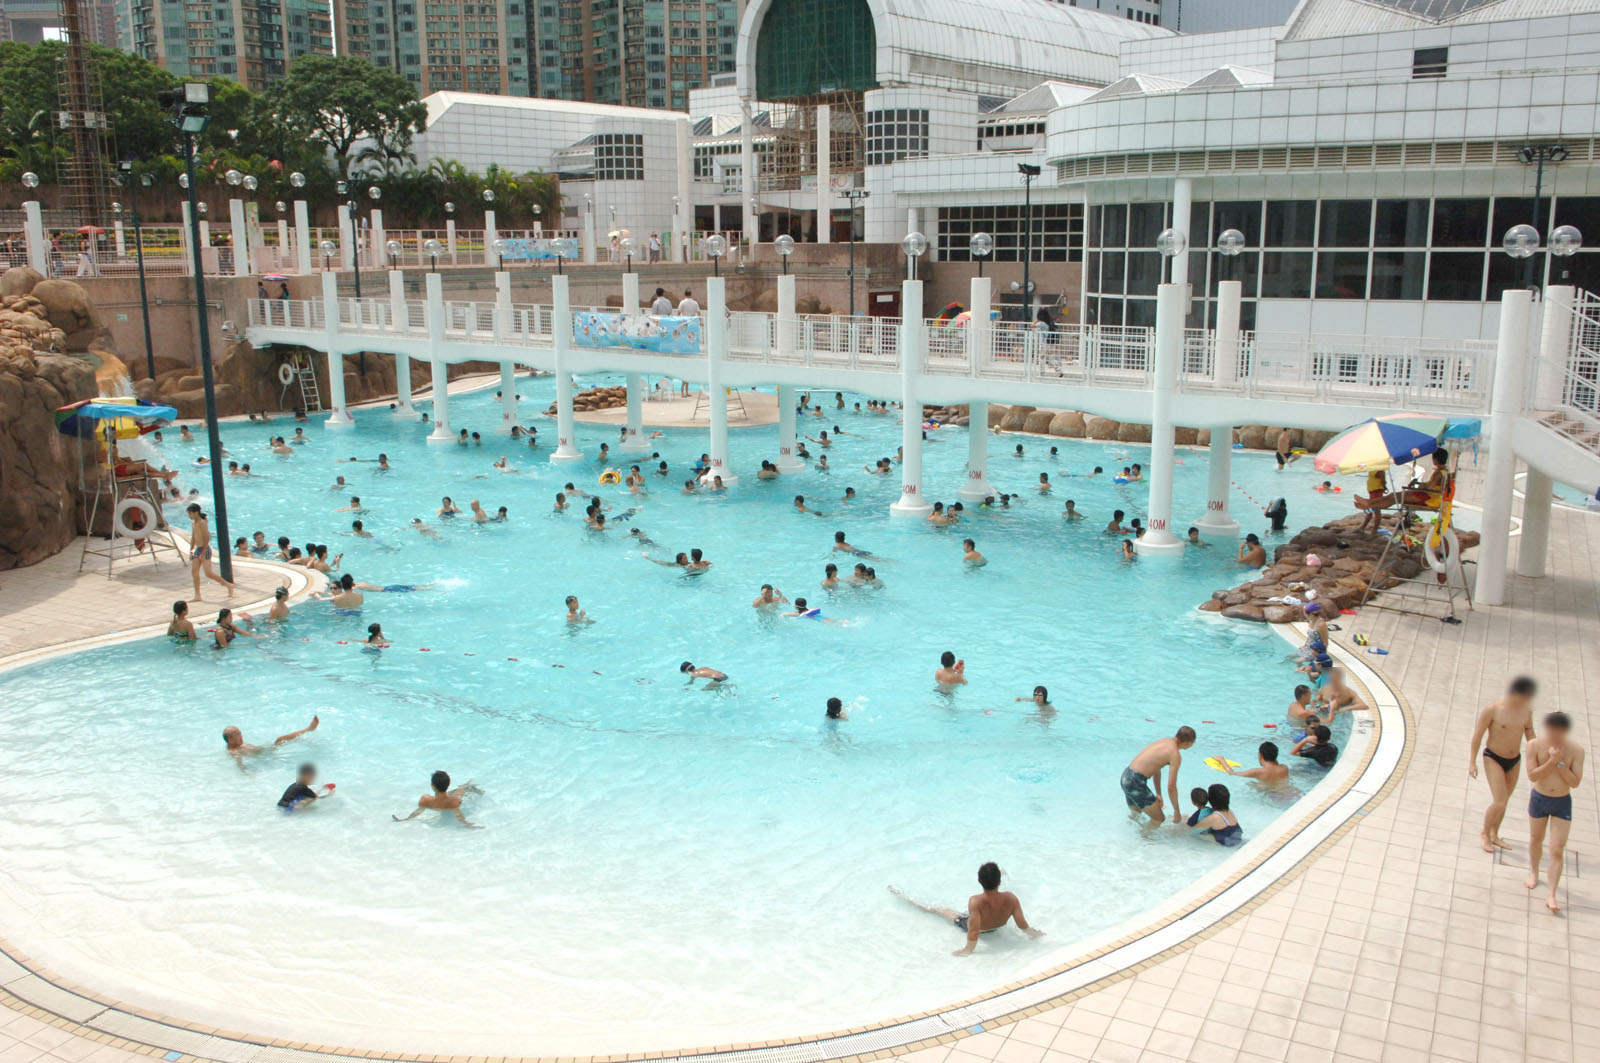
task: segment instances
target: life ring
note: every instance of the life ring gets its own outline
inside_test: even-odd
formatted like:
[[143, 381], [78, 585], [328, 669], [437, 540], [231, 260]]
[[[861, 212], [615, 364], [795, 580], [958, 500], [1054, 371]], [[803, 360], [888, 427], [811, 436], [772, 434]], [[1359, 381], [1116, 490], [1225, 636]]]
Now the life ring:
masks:
[[608, 469], [599, 476], [599, 483], [602, 485], [612, 485], [619, 484], [622, 479], [621, 475], [616, 469]]
[[1425, 540], [1423, 546], [1424, 556], [1431, 570], [1442, 577], [1447, 573], [1447, 564], [1458, 564], [1460, 544], [1453, 527], [1446, 527], [1442, 534], [1430, 534]]
[[277, 375], [279, 381], [282, 385], [287, 386], [293, 382], [295, 374], [291, 366], [287, 363], [281, 363]]
[[[112, 523], [114, 532], [121, 537], [136, 539], [145, 538], [158, 519], [157, 512], [151, 504], [140, 498], [126, 498], [118, 505], [114, 513]], [[139, 524], [132, 524], [128, 518], [130, 513], [139, 513]]]

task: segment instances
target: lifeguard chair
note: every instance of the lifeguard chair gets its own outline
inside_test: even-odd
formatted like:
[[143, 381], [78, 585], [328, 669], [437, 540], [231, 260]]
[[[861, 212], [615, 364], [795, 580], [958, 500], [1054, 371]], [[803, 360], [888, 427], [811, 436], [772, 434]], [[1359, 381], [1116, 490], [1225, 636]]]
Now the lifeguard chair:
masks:
[[[86, 534], [80, 560], [80, 573], [91, 556], [106, 558], [108, 580], [113, 575], [116, 562], [144, 555], [159, 566], [159, 553], [170, 550], [181, 563], [182, 552], [164, 517], [162, 492], [166, 479], [142, 460], [118, 455], [118, 439], [132, 439], [176, 418], [176, 409], [113, 396], [76, 403], [57, 411], [57, 431], [91, 442], [97, 450], [93, 476], [85, 474], [80, 461], [80, 489], [87, 517]], [[109, 531], [103, 542], [93, 533], [102, 512], [109, 512]]]

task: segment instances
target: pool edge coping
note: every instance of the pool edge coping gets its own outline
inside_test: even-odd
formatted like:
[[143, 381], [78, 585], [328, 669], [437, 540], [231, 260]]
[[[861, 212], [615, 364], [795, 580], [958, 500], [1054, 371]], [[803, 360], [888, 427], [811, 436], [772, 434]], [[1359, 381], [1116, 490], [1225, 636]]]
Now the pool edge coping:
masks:
[[[413, 1060], [443, 1063], [625, 1063], [647, 1060], [731, 1063], [811, 1063], [876, 1060], [952, 1041], [1070, 1003], [1196, 944], [1259, 906], [1350, 830], [1361, 815], [1390, 795], [1412, 753], [1413, 712], [1401, 692], [1349, 648], [1335, 642], [1329, 649], [1365, 689], [1373, 712], [1365, 714], [1377, 734], [1366, 736], [1358, 763], [1314, 806], [1296, 820], [1272, 827], [1268, 842], [1240, 869], [1223, 865], [1172, 896], [1153, 916], [1151, 909], [1082, 940], [1080, 952], [1067, 961], [963, 1001], [869, 1025], [768, 1041], [601, 1055], [533, 1056], [409, 1053], [331, 1046], [221, 1029], [168, 1016], [103, 996], [58, 975], [0, 936], [0, 1005], [97, 1043], [172, 1060], [208, 1060], [220, 1063], [336, 1063], [351, 1060]], [[165, 628], [154, 625], [23, 651], [0, 659], [0, 674], [58, 656], [159, 635]], [[295, 597], [303, 601], [317, 581], [309, 571], [258, 561], [301, 582]], [[1270, 625], [1273, 632], [1294, 645], [1304, 625]]]

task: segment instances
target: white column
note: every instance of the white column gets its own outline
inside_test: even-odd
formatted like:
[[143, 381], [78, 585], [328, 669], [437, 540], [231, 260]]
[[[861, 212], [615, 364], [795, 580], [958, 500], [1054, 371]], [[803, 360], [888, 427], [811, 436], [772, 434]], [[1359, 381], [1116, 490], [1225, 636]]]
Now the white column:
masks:
[[[996, 493], [986, 478], [988, 446], [988, 401], [974, 401], [969, 404], [969, 449], [966, 480], [956, 493], [963, 502], [980, 501]], [[965, 337], [969, 361], [978, 375], [991, 360], [992, 326], [990, 319], [991, 297], [991, 279], [986, 277], [971, 279], [969, 289], [969, 316]]]
[[557, 448], [551, 455], [552, 462], [565, 463], [581, 461], [582, 457], [576, 446], [573, 406], [573, 392], [571, 375], [567, 368], [567, 360], [573, 338], [569, 288], [569, 278], [562, 273], [552, 278], [552, 324], [557, 400]]
[[925, 326], [923, 315], [923, 286], [921, 281], [907, 280], [902, 283], [902, 311], [899, 338], [902, 390], [902, 459], [901, 463], [902, 495], [891, 507], [891, 514], [903, 516], [926, 516], [933, 507], [926, 499], [922, 479], [922, 422], [918, 383], [926, 355]]
[[1171, 402], [1175, 386], [1184, 328], [1184, 308], [1188, 291], [1187, 284], [1166, 283], [1158, 286], [1152, 402], [1149, 514], [1147, 533], [1133, 544], [1139, 554], [1181, 554], [1184, 542], [1173, 534], [1171, 527], [1172, 495], [1175, 460], [1174, 431], [1171, 415]]
[[[50, 276], [48, 246], [43, 225], [41, 203], [31, 200], [23, 202], [24, 214], [24, 227], [29, 265], [46, 278]], [[187, 212], [187, 203], [183, 207]], [[187, 223], [183, 229], [187, 232]]]
[[511, 279], [508, 272], [501, 271], [494, 274], [495, 294], [495, 306], [492, 322], [493, 337], [498, 341], [502, 340], [511, 333], [512, 308], [510, 287]]
[[313, 254], [311, 239], [307, 201], [295, 200], [293, 204], [295, 236], [295, 254], [296, 272], [301, 275], [307, 275], [312, 272]]
[[1499, 605], [1504, 603], [1516, 457], [1511, 445], [1514, 426], [1521, 409], [1523, 365], [1526, 358], [1531, 309], [1531, 293], [1525, 289], [1508, 289], [1503, 293], [1491, 405], [1489, 445], [1475, 592], [1477, 604]]
[[249, 247], [245, 219], [244, 202], [238, 199], [229, 199], [229, 206], [231, 241], [233, 253], [233, 275], [237, 277], [248, 276], [251, 272]]
[[596, 229], [594, 216], [591, 205], [587, 204], [583, 216], [584, 229], [583, 236], [583, 263], [588, 264], [595, 264], [597, 260], [596, 235]]
[[[410, 355], [396, 351], [395, 360], [397, 399], [394, 414], [396, 418], [414, 419], [416, 415], [412, 403]], [[408, 332], [408, 310], [405, 296], [403, 271], [393, 270], [388, 273], [391, 314], [391, 327], [400, 333]]]
[[433, 405], [432, 417], [433, 427], [427, 439], [431, 443], [452, 443], [455, 438], [451, 430], [449, 405], [447, 365], [442, 359], [445, 336], [445, 308], [442, 290], [442, 279], [437, 272], [429, 272], [425, 278], [425, 319], [429, 336]]
[[337, 293], [337, 273], [325, 272], [322, 276], [322, 295], [326, 332], [330, 410], [324, 427], [332, 429], [348, 428], [353, 426], [353, 419], [347, 407], [344, 368], [344, 356], [340, 349], [339, 332], [340, 311]]
[[454, 218], [448, 218], [446, 222], [446, 244], [445, 251], [452, 265], [456, 265], [457, 239], [456, 224]]
[[374, 268], [387, 263], [386, 238], [386, 233], [382, 211], [378, 208], [372, 208], [370, 212], [370, 245], [372, 256], [371, 264]]
[[832, 193], [831, 188], [831, 108], [824, 103], [816, 108], [817, 168], [816, 230], [818, 243], [830, 243]]
[[278, 238], [276, 268], [280, 271], [287, 271], [289, 267], [290, 242], [289, 235], [289, 225], [287, 219], [280, 217], [275, 224]]
[[119, 218], [114, 221], [114, 246], [116, 250], [116, 254], [119, 259], [126, 255], [125, 235], [122, 221]]
[[677, 192], [678, 204], [673, 217], [673, 248], [674, 260], [680, 263], [687, 262], [687, 234], [689, 225], [686, 219], [692, 211], [691, 195], [692, 171], [692, 152], [690, 124], [688, 118], [680, 118], [675, 122], [676, 130]]
[[499, 269], [498, 259], [492, 247], [498, 236], [495, 210], [484, 210], [484, 264]]
[[192, 275], [196, 258], [191, 247], [191, 211], [187, 199], [182, 199], [180, 203], [180, 244], [182, 252], [185, 274]]
[[642, 404], [645, 387], [645, 377], [639, 373], [627, 373], [626, 378], [626, 393], [627, 407], [626, 438], [619, 444], [618, 451], [624, 454], [647, 454], [651, 449], [642, 432]]
[[514, 362], [504, 359], [500, 364], [501, 420], [499, 434], [509, 436], [513, 426], [517, 424], [517, 398], [515, 390]]
[[[1172, 227], [1184, 236], [1186, 247], [1189, 241], [1190, 218], [1192, 207], [1193, 185], [1192, 179], [1181, 177], [1175, 179], [1173, 188]], [[1170, 281], [1175, 284], [1186, 284], [1188, 280], [1188, 252], [1186, 248], [1185, 253], [1172, 257]]]
[[707, 280], [707, 397], [710, 413], [710, 474], [722, 477], [723, 483], [730, 486], [738, 481], [728, 463], [727, 418], [727, 395], [723, 381], [722, 369], [728, 346], [726, 279], [716, 276]]
[[203, 217], [199, 222], [202, 270], [205, 264], [205, 252], [212, 246], [209, 220]]
[[358, 219], [350, 201], [339, 204], [337, 215], [340, 230], [337, 242], [340, 247], [340, 261], [343, 269], [353, 269], [355, 264], [360, 230], [354, 224]]
[[1196, 526], [1213, 537], [1237, 537], [1241, 526], [1231, 516], [1229, 507], [1232, 487], [1231, 464], [1233, 427], [1229, 425], [1214, 425], [1211, 429], [1206, 513], [1196, 521]]
[[1214, 359], [1213, 372], [1215, 384], [1230, 385], [1238, 381], [1242, 282], [1227, 280], [1219, 282], [1218, 289], [1217, 321], [1214, 337]]
[[622, 294], [622, 312], [626, 315], [634, 315], [640, 313], [641, 307], [639, 290], [640, 284], [639, 273], [629, 271], [624, 273], [622, 280], [623, 289]]
[[1566, 373], [1572, 349], [1572, 337], [1576, 288], [1568, 285], [1549, 285], [1543, 291], [1543, 308], [1533, 408], [1542, 411], [1550, 410], [1561, 403]]
[[743, 226], [746, 233], [753, 232], [752, 220], [749, 216], [749, 205], [756, 195], [757, 182], [755, 170], [756, 160], [753, 143], [753, 102], [742, 98], [739, 103], [741, 116], [740, 131], [741, 173], [742, 186], [741, 207], [744, 219]]
[[1533, 578], [1542, 578], [1546, 573], [1546, 567], [1554, 483], [1553, 478], [1528, 465], [1525, 481], [1521, 530], [1516, 568], [1517, 575]]

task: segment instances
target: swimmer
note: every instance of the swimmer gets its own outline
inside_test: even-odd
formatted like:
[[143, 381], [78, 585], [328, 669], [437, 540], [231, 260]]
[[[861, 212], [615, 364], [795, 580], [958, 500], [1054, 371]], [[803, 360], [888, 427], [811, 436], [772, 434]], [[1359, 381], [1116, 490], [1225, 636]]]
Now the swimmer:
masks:
[[644, 546], [654, 546], [659, 545], [645, 533], [642, 529], [635, 527], [629, 531], [629, 536], [634, 540]]
[[244, 537], [240, 537], [235, 540], [234, 556], [241, 558], [250, 558], [252, 555], [249, 548], [248, 539]]
[[562, 492], [557, 492], [554, 503], [553, 512], [560, 512], [565, 511], [568, 507], [568, 502], [566, 494]]
[[174, 602], [172, 607], [173, 615], [166, 632], [167, 636], [183, 641], [195, 641], [197, 637], [193, 623], [188, 618], [188, 603], [182, 599]]
[[753, 607], [759, 609], [770, 609], [782, 604], [787, 604], [789, 599], [769, 583], [761, 586], [759, 595], [753, 603]]
[[781, 473], [774, 464], [766, 460], [762, 460], [756, 477], [761, 480], [769, 480], [777, 478]]
[[1194, 526], [1189, 526], [1187, 533], [1187, 539], [1188, 545], [1200, 547], [1205, 547], [1210, 545], [1201, 539], [1198, 527]]
[[1327, 726], [1319, 724], [1309, 729], [1290, 751], [1292, 755], [1303, 757], [1311, 760], [1324, 769], [1329, 768], [1335, 763], [1338, 755], [1338, 748], [1331, 740], [1331, 731]]
[[830, 471], [828, 464], [826, 455], [821, 455], [819, 458], [818, 463], [815, 467], [817, 471], [826, 472]]
[[1491, 790], [1491, 802], [1486, 812], [1480, 838], [1483, 850], [1492, 853], [1497, 848], [1511, 849], [1510, 844], [1500, 840], [1499, 831], [1510, 796], [1518, 780], [1523, 743], [1536, 738], [1533, 722], [1533, 699], [1537, 692], [1537, 684], [1531, 677], [1521, 676], [1511, 682], [1504, 697], [1486, 706], [1477, 716], [1469, 754], [1469, 778], [1477, 779], [1479, 759], [1483, 759], [1486, 778]]
[[942, 502], [935, 502], [931, 511], [926, 518], [929, 523], [939, 526], [947, 526], [955, 522], [956, 518], [953, 514], [947, 513]]
[[287, 562], [290, 558], [290, 539], [286, 536], [281, 536], [277, 539], [278, 553], [274, 559], [281, 562]]
[[359, 496], [351, 496], [349, 505], [334, 510], [335, 513], [350, 512], [365, 513], [366, 509], [362, 504]]
[[986, 558], [976, 550], [975, 540], [969, 538], [963, 540], [963, 562], [972, 567], [980, 567], [987, 564]]
[[1042, 685], [1034, 687], [1031, 697], [1019, 697], [1014, 700], [1019, 703], [1026, 701], [1035, 704], [1042, 714], [1054, 714], [1057, 710], [1049, 700], [1047, 688]]
[[940, 658], [940, 666], [935, 672], [935, 681], [942, 688], [949, 688], [967, 683], [964, 671], [964, 660], [957, 660], [953, 652], [944, 650]]
[[267, 619], [271, 621], [280, 621], [287, 620], [291, 614], [287, 601], [289, 592], [287, 586], [280, 586], [274, 590], [274, 600], [268, 612]]
[[229, 461], [227, 474], [230, 476], [242, 476], [247, 474], [242, 471], [237, 461]]
[[1136, 553], [1133, 545], [1133, 541], [1128, 539], [1123, 539], [1118, 549], [1119, 556], [1122, 560], [1130, 562], [1136, 560]]
[[482, 790], [474, 785], [470, 781], [454, 789], [450, 788], [451, 780], [449, 774], [441, 770], [433, 773], [430, 779], [431, 791], [420, 797], [416, 808], [407, 817], [391, 816], [395, 822], [406, 822], [429, 810], [450, 812], [464, 825], [470, 829], [484, 829], [481, 825], [468, 822], [462, 811], [462, 801], [465, 796], [482, 794]]
[[187, 425], [180, 425], [180, 440], [186, 442], [193, 442], [194, 438]]
[[[244, 742], [240, 729], [234, 725], [228, 725], [222, 732], [227, 754], [234, 758], [240, 770], [245, 771], [244, 757], [258, 755], [264, 751], [261, 747]], [[280, 736], [273, 741], [272, 747], [275, 748], [318, 729], [320, 722], [319, 716], [313, 716], [312, 722], [304, 728]]]
[[983, 892], [970, 896], [965, 913], [917, 902], [891, 885], [888, 891], [923, 911], [949, 922], [967, 935], [966, 945], [952, 953], [957, 956], [970, 956], [975, 949], [980, 934], [991, 933], [1005, 926], [1008, 921], [1014, 921], [1018, 928], [1031, 937], [1041, 937], [1044, 932], [1028, 924], [1016, 895], [999, 889], [1003, 873], [996, 863], [988, 862], [978, 868], [978, 879]]
[[281, 436], [273, 440], [270, 448], [273, 453], [282, 456], [292, 455], [295, 451], [285, 441]]
[[1278, 435], [1275, 446], [1275, 454], [1278, 471], [1282, 471], [1287, 465], [1298, 459], [1299, 455], [1292, 453], [1292, 442], [1291, 431], [1287, 428], [1283, 428]]
[[310, 441], [304, 436], [304, 429], [297, 427], [294, 432], [294, 436], [290, 442], [294, 445], [303, 445]]
[[387, 472], [391, 470], [391, 466], [388, 463], [387, 455], [384, 453], [379, 453], [377, 465], [374, 470], [374, 473]]
[[585, 518], [585, 523], [587, 528], [592, 531], [604, 531], [606, 526], [606, 519], [603, 513], [597, 507], [591, 510]]
[[793, 603], [795, 610], [781, 614], [786, 618], [798, 618], [819, 620], [823, 619], [819, 608], [808, 606], [807, 599], [798, 596]]
[[650, 557], [647, 553], [642, 555], [644, 559], [666, 567], [688, 568], [689, 560], [687, 553], [679, 552], [672, 561], [665, 561]]
[[497, 523], [506, 523], [509, 518], [507, 506], [499, 506], [495, 514], [490, 520]]
[[704, 559], [702, 549], [693, 547], [690, 552], [689, 563], [686, 567], [686, 571], [692, 574], [697, 574], [703, 572], [711, 567], [713, 563]]
[[277, 804], [278, 808], [286, 812], [292, 812], [311, 807], [317, 801], [331, 796], [335, 790], [333, 784], [326, 784], [313, 790], [317, 774], [314, 764], [307, 762], [299, 767], [296, 780], [284, 792]]
[[1318, 493], [1325, 493], [1334, 491], [1335, 489], [1334, 485], [1329, 481], [1325, 480], [1321, 484], [1314, 488]]
[[379, 623], [374, 622], [368, 626], [368, 636], [364, 643], [368, 647], [378, 649], [387, 648], [390, 644], [384, 634]]
[[1195, 821], [1189, 824], [1196, 835], [1208, 835], [1216, 844], [1226, 847], [1234, 847], [1243, 843], [1242, 829], [1237, 818], [1229, 809], [1231, 797], [1227, 787], [1219, 782], [1207, 788], [1207, 815], [1194, 817]]
[[569, 595], [564, 599], [567, 610], [565, 618], [568, 625], [587, 624], [593, 624], [593, 619], [588, 617], [585, 610], [580, 607], [579, 599], [575, 596]]
[[856, 493], [853, 487], [846, 487], [845, 492], [840, 501], [845, 502], [855, 501]]
[[511, 467], [506, 456], [502, 456], [493, 464], [493, 468], [500, 471], [515, 474], [521, 471]]
[[331, 601], [335, 608], [347, 610], [359, 610], [364, 603], [364, 597], [351, 575], [347, 573], [331, 583], [327, 591], [317, 595], [318, 599], [325, 599]]
[[1103, 474], [1103, 468], [1100, 466], [1095, 466], [1092, 472], [1087, 475], [1088, 479]]
[[697, 481], [691, 478], [685, 481], [682, 493], [691, 495], [697, 493]]
[[1068, 499], [1065, 504], [1065, 508], [1062, 515], [1063, 519], [1071, 521], [1079, 520], [1083, 519], [1083, 515], [1076, 507], [1074, 500]]
[[[821, 584], [822, 588], [829, 591], [834, 591], [839, 587], [840, 583], [838, 576], [838, 565], [829, 562], [825, 567], [825, 577]], [[864, 569], [866, 566], [858, 565], [858, 569]]]
[[846, 720], [848, 719], [843, 710], [843, 705], [841, 699], [837, 697], [831, 697], [827, 699], [825, 712], [827, 712], [825, 718], [829, 720]]
[[657, 476], [667, 476], [669, 473], [669, 467], [667, 461], [660, 461], [655, 471]]
[[217, 573], [212, 563], [213, 552], [210, 542], [210, 531], [209, 522], [200, 505], [192, 502], [185, 511], [191, 522], [190, 541], [191, 547], [190, 558], [194, 592], [193, 602], [202, 601], [201, 588], [201, 578], [202, 572], [213, 581], [227, 588], [229, 598], [235, 593], [234, 585]]
[[366, 538], [373, 538], [372, 534], [364, 529], [364, 524], [360, 519], [352, 520], [352, 529], [351, 534], [357, 537]]
[[689, 686], [693, 686], [695, 679], [702, 678], [707, 680], [707, 689], [717, 686], [726, 681], [728, 677], [724, 672], [708, 667], [697, 667], [689, 661], [685, 661], [680, 664], [679, 672], [689, 676]]
[[460, 446], [470, 446], [470, 441], [467, 429], [461, 429], [455, 442]]
[[1260, 568], [1266, 564], [1266, 553], [1256, 533], [1249, 533], [1239, 548], [1237, 558], [1239, 564], [1252, 568]]
[[1226, 757], [1216, 757], [1218, 762], [1226, 773], [1240, 777], [1251, 778], [1263, 783], [1280, 783], [1289, 777], [1289, 768], [1279, 763], [1279, 747], [1271, 741], [1263, 741], [1258, 748], [1258, 768], [1235, 771]]
[[1118, 509], [1114, 511], [1113, 517], [1105, 529], [1105, 534], [1112, 535], [1125, 535], [1130, 533], [1131, 529], [1123, 526], [1122, 521], [1125, 515], [1123, 510]]
[[827, 515], [807, 507], [803, 495], [795, 495], [793, 501], [793, 506], [796, 512], [822, 516]]
[[1021, 460], [1025, 455], [1023, 444], [1018, 443], [1015, 447], [1013, 456]]
[[266, 554], [272, 547], [261, 530], [253, 533], [253, 540], [250, 548], [252, 553], [258, 555]]
[[481, 506], [479, 500], [474, 499], [469, 502], [469, 506], [473, 521], [479, 524], [487, 522], [491, 519], [489, 515]]
[[1168, 779], [1168, 795], [1172, 805], [1174, 819], [1181, 815], [1178, 797], [1177, 780], [1182, 751], [1193, 746], [1196, 736], [1192, 728], [1186, 725], [1179, 728], [1173, 737], [1160, 739], [1148, 745], [1136, 755], [1121, 775], [1121, 789], [1130, 812], [1148, 817], [1152, 824], [1161, 824], [1166, 818], [1163, 804], [1157, 793], [1160, 788], [1161, 769], [1170, 767]]
[[832, 441], [830, 439], [826, 430], [820, 431], [820, 438], [810, 436], [808, 433], [804, 438], [824, 448], [828, 448], [832, 446]]
[[860, 549], [847, 542], [844, 531], [840, 530], [834, 533], [834, 543], [831, 550], [863, 557], [873, 557], [870, 553]]
[[441, 519], [451, 519], [460, 514], [461, 510], [456, 506], [450, 496], [443, 496], [441, 505], [437, 511], [437, 517]]
[[1051, 492], [1051, 485], [1048, 477], [1048, 473], [1040, 472], [1039, 477], [1038, 491], [1042, 494]]
[[1142, 471], [1142, 466], [1139, 464], [1133, 464], [1129, 473], [1129, 478], [1130, 482], [1140, 482], [1143, 480]]
[[1287, 720], [1297, 729], [1303, 729], [1323, 722], [1312, 705], [1312, 690], [1309, 686], [1302, 684], [1294, 688], [1293, 699], [1286, 711]]
[[441, 539], [439, 533], [419, 517], [411, 519], [411, 527], [423, 536], [437, 540]]
[[[236, 626], [231, 609], [223, 608], [218, 613], [213, 631], [214, 649], [225, 649], [240, 635], [251, 638], [260, 638], [264, 636], [248, 631], [242, 630]], [[241, 619], [248, 621], [248, 618], [241, 615]]]
[[720, 475], [713, 475], [711, 484], [708, 489], [712, 492], [722, 492], [726, 491], [726, 487]]

